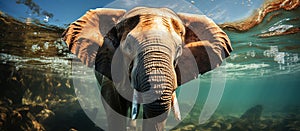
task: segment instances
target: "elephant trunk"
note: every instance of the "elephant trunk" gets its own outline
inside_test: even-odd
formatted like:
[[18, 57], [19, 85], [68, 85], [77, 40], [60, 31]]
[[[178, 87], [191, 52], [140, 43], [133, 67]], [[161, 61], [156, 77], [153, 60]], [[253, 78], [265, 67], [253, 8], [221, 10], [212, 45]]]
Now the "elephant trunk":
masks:
[[137, 62], [135, 72], [135, 86], [134, 86], [137, 91], [141, 93], [141, 97], [144, 104], [143, 105], [144, 118], [151, 118], [156, 117], [164, 113], [160, 119], [163, 120], [167, 117], [168, 111], [170, 109], [172, 100], [172, 95], [175, 88], [177, 86], [175, 72], [173, 65], [172, 55], [170, 53], [170, 49], [162, 44], [161, 45], [149, 46], [144, 47], [137, 57]]

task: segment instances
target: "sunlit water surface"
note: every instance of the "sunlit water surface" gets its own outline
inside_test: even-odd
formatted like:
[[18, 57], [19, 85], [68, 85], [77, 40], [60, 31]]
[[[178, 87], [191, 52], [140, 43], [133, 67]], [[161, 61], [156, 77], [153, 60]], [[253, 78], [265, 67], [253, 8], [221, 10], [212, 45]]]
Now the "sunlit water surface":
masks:
[[[286, 11], [280, 10], [267, 15], [267, 19], [273, 14], [278, 13], [282, 14], [269, 21], [265, 20], [257, 26], [245, 32], [238, 32], [225, 30], [229, 36], [234, 50], [231, 55], [220, 68], [226, 69], [226, 82], [223, 95], [215, 114], [212, 116], [211, 120], [222, 117], [222, 119], [230, 119], [230, 117], [240, 117], [245, 111], [254, 106], [258, 105], [262, 105], [263, 109], [262, 116], [266, 118], [274, 117], [274, 119], [279, 116], [283, 118], [292, 114], [299, 115], [300, 112], [300, 89], [299, 85], [300, 71], [299, 53], [300, 53], [300, 33], [263, 38], [258, 35], [272, 31], [283, 31], [293, 27], [300, 27], [300, 8], [290, 11]], [[0, 66], [1, 74], [0, 78], [1, 92], [1, 99], [10, 101], [11, 104], [20, 105], [36, 104], [45, 106], [57, 115], [62, 114], [71, 114], [90, 105], [82, 103], [78, 104], [78, 100], [85, 98], [75, 97], [80, 93], [80, 89], [75, 89], [73, 79], [82, 79], [94, 81], [94, 71], [85, 67], [77, 67], [75, 72], [71, 67], [79, 63], [77, 59], [74, 55], [70, 54], [66, 46], [58, 37], [52, 40], [30, 41], [30, 39], [37, 39], [44, 36], [37, 30], [31, 31], [29, 30], [24, 33], [30, 35], [29, 40], [11, 40], [1, 41], [0, 46]], [[193, 109], [186, 118], [186, 121], [197, 122], [200, 113], [209, 92], [211, 77], [214, 72], [212, 71], [180, 87], [181, 90], [193, 86], [197, 86], [198, 93], [196, 103]], [[190, 100], [184, 97], [189, 95], [188, 90], [186, 94], [181, 94], [183, 99], [179, 96], [183, 111], [186, 105], [190, 106]], [[100, 90], [96, 87], [82, 87], [81, 89], [93, 90], [94, 93]], [[97, 103], [97, 99], [80, 100], [88, 101]], [[296, 127], [300, 127], [299, 116], [297, 120]], [[68, 119], [76, 119], [76, 117], [68, 116]], [[63, 122], [62, 117], [55, 122]], [[47, 125], [53, 126], [53, 123], [48, 121]], [[80, 129], [89, 124], [84, 125], [76, 129]], [[105, 121], [104, 117], [98, 119]], [[200, 87], [196, 83], [200, 83]], [[194, 93], [192, 89], [190, 93]], [[86, 108], [91, 109], [91, 106]]]

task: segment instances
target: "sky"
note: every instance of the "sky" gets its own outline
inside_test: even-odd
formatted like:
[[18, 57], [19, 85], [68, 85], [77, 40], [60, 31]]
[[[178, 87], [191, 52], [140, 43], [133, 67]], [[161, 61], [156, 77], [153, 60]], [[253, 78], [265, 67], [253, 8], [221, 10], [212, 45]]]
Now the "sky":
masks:
[[[81, 17], [84, 13], [90, 9], [105, 7], [118, 8], [129, 9], [136, 6], [141, 6], [167, 7], [172, 8], [176, 12], [185, 12], [197, 14], [202, 14], [206, 15], [211, 18], [217, 23], [221, 23], [239, 20], [248, 16], [256, 9], [260, 7], [264, 0], [115, 0], [117, 1], [109, 0], [54, 0], [34, 0], [0, 0], [0, 11], [1, 11], [20, 20], [24, 21], [28, 18], [39, 19], [43, 23], [63, 27]], [[33, 3], [26, 5], [26, 1], [30, 1]]]

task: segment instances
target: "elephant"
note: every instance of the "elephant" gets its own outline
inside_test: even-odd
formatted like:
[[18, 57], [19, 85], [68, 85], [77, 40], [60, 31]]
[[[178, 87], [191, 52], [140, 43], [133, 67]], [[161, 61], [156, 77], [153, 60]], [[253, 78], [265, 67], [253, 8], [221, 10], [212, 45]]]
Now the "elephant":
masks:
[[[75, 54], [83, 63], [89, 67], [94, 68], [96, 77], [101, 89], [102, 99], [106, 114], [108, 123], [108, 130], [126, 130], [127, 118], [136, 119], [139, 114], [139, 109], [143, 110], [142, 116], [143, 120], [142, 127], [143, 130], [164, 130], [166, 120], [171, 109], [173, 111], [176, 119], [181, 120], [175, 89], [181, 85], [198, 77], [199, 74], [203, 74], [220, 66], [223, 60], [229, 56], [232, 49], [230, 41], [226, 33], [220, 28], [209, 18], [204, 15], [191, 14], [185, 13], [176, 13], [168, 8], [136, 7], [128, 11], [121, 9], [103, 8], [99, 8], [89, 11], [76, 21], [70, 24], [63, 34], [63, 40], [68, 46], [71, 52]], [[196, 68], [191, 67], [196, 64]]]

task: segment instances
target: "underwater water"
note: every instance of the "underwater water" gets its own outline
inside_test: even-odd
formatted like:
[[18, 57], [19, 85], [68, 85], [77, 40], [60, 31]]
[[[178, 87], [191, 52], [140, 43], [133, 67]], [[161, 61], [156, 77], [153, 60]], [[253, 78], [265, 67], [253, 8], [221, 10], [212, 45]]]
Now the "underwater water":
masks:
[[[218, 70], [211, 71], [188, 83], [179, 87], [180, 94], [178, 98], [183, 118], [183, 122], [176, 122], [169, 117], [167, 124], [167, 130], [300, 130], [300, 85], [299, 81], [300, 75], [300, 8], [297, 6], [290, 10], [281, 9], [272, 11], [264, 16], [261, 22], [247, 30], [238, 30], [224, 25], [220, 25], [228, 35], [234, 49], [232, 53], [220, 67], [226, 74], [222, 76], [224, 82], [224, 88], [219, 88], [221, 94], [216, 110], [204, 123], [199, 124], [199, 118], [209, 96], [211, 92], [214, 75]], [[96, 85], [93, 70], [83, 66], [76, 57], [69, 52], [67, 47], [60, 38], [64, 28], [42, 24], [43, 23], [30, 24], [18, 20], [1, 12], [0, 27], [0, 98], [0, 130], [102, 130], [101, 126], [105, 128], [105, 115], [99, 99], [99, 90]]]

